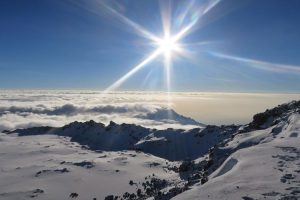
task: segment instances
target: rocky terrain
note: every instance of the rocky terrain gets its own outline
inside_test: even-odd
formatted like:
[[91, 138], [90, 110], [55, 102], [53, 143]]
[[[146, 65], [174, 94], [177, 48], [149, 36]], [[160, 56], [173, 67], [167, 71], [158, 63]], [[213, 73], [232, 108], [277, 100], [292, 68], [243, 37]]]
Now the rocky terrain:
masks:
[[117, 124], [113, 122], [106, 126], [93, 121], [83, 122], [75, 122], [62, 127], [39, 127], [9, 131], [4, 131], [0, 138], [0, 165], [1, 169], [0, 180], [0, 199], [66, 199], [70, 198], [79, 199], [104, 199], [108, 200], [123, 199], [240, 199], [248, 200], [255, 199], [300, 199], [300, 148], [300, 101], [293, 101], [255, 115], [252, 122], [246, 125], [208, 126], [186, 130], [170, 129], [160, 130], [148, 128], [132, 124]]

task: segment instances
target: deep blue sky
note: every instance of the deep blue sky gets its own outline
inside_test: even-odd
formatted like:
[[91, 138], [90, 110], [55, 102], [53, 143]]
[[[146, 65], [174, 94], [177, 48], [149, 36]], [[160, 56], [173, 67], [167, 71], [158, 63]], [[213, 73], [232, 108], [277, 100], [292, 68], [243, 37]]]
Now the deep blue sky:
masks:
[[[120, 21], [93, 0], [82, 1], [60, 0], [1, 0], [0, 5], [0, 88], [49, 88], [53, 89], [78, 88], [105, 89], [137, 64], [155, 49], [148, 40], [135, 33], [135, 31]], [[300, 92], [300, 61], [300, 0], [223, 0], [206, 15], [199, 19], [196, 29], [180, 42], [190, 44], [185, 47], [192, 52], [191, 58], [181, 57], [175, 57], [171, 78], [173, 91], [222, 91], [245, 92]], [[109, 5], [124, 15], [157, 35], [162, 35], [162, 28], [159, 2], [154, 0], [121, 0]], [[120, 89], [128, 90], [165, 90], [162, 56], [137, 73], [124, 83]], [[266, 70], [257, 64], [247, 63], [250, 59], [266, 62], [273, 69], [276, 64], [292, 65], [293, 70], [287, 69], [282, 71]], [[180, 1], [172, 1], [173, 20], [175, 23], [177, 15], [186, 6]], [[248, 59], [246, 63], [214, 56], [208, 52], [213, 52], [236, 57]], [[203, 0], [196, 0], [194, 6], [201, 6]], [[192, 44], [209, 41], [206, 45], [198, 46]]]

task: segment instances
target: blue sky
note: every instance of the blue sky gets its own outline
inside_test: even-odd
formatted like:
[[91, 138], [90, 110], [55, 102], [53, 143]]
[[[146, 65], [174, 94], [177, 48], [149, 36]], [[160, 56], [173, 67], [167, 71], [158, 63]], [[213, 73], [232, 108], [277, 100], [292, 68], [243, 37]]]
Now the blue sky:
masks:
[[[0, 88], [40, 88], [63, 89], [70, 88], [105, 89], [112, 84], [145, 58], [156, 48], [148, 39], [143, 37], [95, 0], [63, 0], [59, 1], [37, 0], [2, 0], [0, 6]], [[222, 0], [207, 13], [199, 18], [192, 31], [179, 42], [191, 53], [186, 57], [173, 55], [173, 65], [171, 71], [171, 91], [220, 91], [243, 92], [300, 92], [300, 25], [300, 2], [296, 0]], [[163, 35], [161, 17], [161, 5], [159, 1], [124, 0], [104, 2], [109, 6], [154, 34], [159, 36]], [[125, 81], [119, 89], [126, 90], [166, 90], [165, 78], [162, 55]], [[208, 0], [197, 0], [193, 1], [171, 1], [173, 34], [179, 31], [193, 16], [202, 5], [212, 2]], [[178, 17], [188, 5], [192, 5], [186, 21], [178, 25]]]

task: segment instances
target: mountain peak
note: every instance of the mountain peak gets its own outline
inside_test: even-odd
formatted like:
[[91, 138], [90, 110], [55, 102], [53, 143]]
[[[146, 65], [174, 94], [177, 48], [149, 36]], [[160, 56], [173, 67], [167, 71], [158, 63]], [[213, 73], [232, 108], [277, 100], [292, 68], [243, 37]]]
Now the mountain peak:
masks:
[[291, 102], [279, 105], [278, 106], [271, 109], [268, 109], [264, 112], [259, 113], [254, 115], [253, 117], [253, 121], [248, 124], [243, 131], [243, 132], [247, 131], [254, 130], [264, 129], [277, 124], [281, 121], [287, 119], [291, 114], [296, 113], [300, 113], [300, 101], [291, 101]]

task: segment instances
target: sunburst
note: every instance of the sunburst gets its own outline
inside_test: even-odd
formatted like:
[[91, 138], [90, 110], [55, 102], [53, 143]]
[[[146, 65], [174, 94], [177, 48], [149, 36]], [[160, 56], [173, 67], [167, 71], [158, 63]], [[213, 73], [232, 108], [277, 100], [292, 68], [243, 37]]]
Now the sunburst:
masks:
[[[172, 35], [171, 24], [171, 18], [170, 9], [162, 10], [163, 31], [164, 33], [163, 37], [159, 37], [150, 32], [140, 25], [129, 19], [121, 14], [111, 7], [104, 3], [103, 6], [121, 21], [135, 30], [139, 34], [150, 40], [150, 42], [155, 44], [156, 48], [154, 51], [138, 64], [135, 66], [128, 72], [104, 90], [104, 94], [105, 93], [115, 90], [121, 86], [126, 80], [141, 69], [149, 64], [163, 54], [164, 58], [163, 64], [165, 69], [166, 75], [165, 74], [166, 79], [168, 96], [168, 100], [170, 103], [171, 99], [169, 94], [171, 90], [171, 80], [170, 73], [172, 66], [172, 59], [174, 56], [184, 52], [184, 49], [182, 49], [180, 43], [183, 38], [187, 36], [197, 23], [199, 19], [220, 2], [220, 0], [208, 0], [207, 3], [199, 8], [197, 13], [193, 13], [193, 18], [176, 33]], [[180, 16], [179, 14], [179, 20], [183, 21], [189, 11], [193, 6], [193, 1], [191, 2]]]

